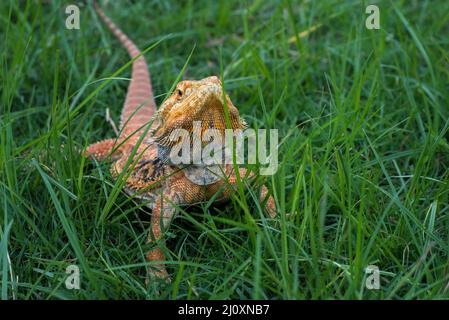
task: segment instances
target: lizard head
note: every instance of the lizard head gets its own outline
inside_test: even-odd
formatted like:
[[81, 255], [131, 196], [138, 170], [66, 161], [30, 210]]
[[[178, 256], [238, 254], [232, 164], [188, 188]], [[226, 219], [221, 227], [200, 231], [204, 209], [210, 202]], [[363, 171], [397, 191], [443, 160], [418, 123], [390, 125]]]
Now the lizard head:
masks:
[[[196, 126], [199, 122], [201, 126], [201, 134], [208, 129], [214, 129], [224, 136], [226, 129], [244, 129], [246, 125], [244, 120], [241, 118], [237, 109], [233, 104], [227, 94], [223, 95], [223, 89], [221, 81], [215, 76], [211, 76], [197, 81], [182, 81], [177, 84], [176, 88], [168, 99], [164, 102], [155, 115], [155, 119], [157, 124], [153, 132], [153, 140], [162, 148], [170, 149], [172, 145], [176, 143], [170, 136], [173, 131], [177, 129], [182, 129], [191, 134], [195, 125]], [[226, 107], [229, 117], [230, 127], [227, 126], [226, 115]]]

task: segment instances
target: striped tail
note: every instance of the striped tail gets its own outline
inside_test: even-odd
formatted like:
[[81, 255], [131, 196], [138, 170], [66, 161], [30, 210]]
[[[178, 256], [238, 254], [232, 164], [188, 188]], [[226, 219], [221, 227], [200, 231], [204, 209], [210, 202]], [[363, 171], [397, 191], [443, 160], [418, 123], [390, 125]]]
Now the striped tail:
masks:
[[[151, 118], [156, 110], [156, 106], [153, 94], [149, 71], [144, 57], [141, 56], [132, 62], [132, 74], [120, 120], [120, 129], [122, 129], [122, 137], [125, 138], [134, 132], [139, 128], [150, 122]], [[101, 18], [112, 32], [127, 50], [131, 58], [135, 58], [141, 53], [135, 44], [120, 30], [94, 1], [94, 5], [95, 9]], [[138, 138], [140, 134], [137, 132], [133, 137]], [[144, 130], [143, 128], [140, 132]]]

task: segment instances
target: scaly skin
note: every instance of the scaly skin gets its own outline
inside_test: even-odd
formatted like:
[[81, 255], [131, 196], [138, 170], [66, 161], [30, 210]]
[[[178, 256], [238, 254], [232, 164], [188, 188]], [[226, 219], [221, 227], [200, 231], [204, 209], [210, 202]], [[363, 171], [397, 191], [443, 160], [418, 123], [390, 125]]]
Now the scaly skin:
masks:
[[[205, 201], [219, 193], [216, 201], [228, 200], [235, 189], [237, 178], [232, 166], [227, 164], [221, 167], [223, 173], [220, 178], [209, 174], [207, 166], [191, 167], [174, 166], [167, 157], [167, 153], [174, 144], [168, 139], [174, 129], [184, 129], [191, 134], [193, 121], [201, 121], [203, 130], [210, 128], [217, 129], [223, 136], [226, 126], [222, 85], [219, 79], [214, 76], [197, 81], [183, 81], [179, 83], [173, 93], [156, 112], [149, 74], [143, 55], [134, 61], [132, 67], [132, 76], [121, 117], [119, 137], [94, 143], [87, 148], [85, 154], [103, 161], [110, 156], [113, 161], [111, 167], [111, 175], [116, 178], [125, 170], [126, 183], [124, 188], [127, 193], [141, 199], [152, 209], [151, 224], [148, 240], [153, 246], [146, 256], [152, 267], [149, 271], [150, 275], [169, 279], [164, 264], [165, 258], [162, 249], [164, 231], [168, 229], [179, 205], [190, 205]], [[95, 3], [96, 11], [128, 51], [132, 59], [140, 54], [137, 48], [111, 21]], [[226, 94], [225, 98], [232, 129], [242, 129], [246, 125], [239, 115], [237, 109]], [[260, 197], [260, 201], [266, 201], [267, 213], [273, 218], [276, 214], [274, 198], [268, 195], [268, 189], [262, 185]], [[239, 168], [240, 179], [248, 179], [253, 175], [245, 169]], [[151, 126], [139, 145], [138, 140], [145, 132], [146, 126]]]

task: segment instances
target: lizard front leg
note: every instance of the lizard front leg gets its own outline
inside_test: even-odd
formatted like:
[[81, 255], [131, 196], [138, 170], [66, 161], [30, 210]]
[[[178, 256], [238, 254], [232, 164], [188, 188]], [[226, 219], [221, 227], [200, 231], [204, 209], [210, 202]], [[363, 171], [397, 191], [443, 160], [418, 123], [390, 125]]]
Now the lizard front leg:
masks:
[[[268, 214], [270, 218], [275, 218], [277, 214], [274, 197], [271, 195], [269, 195], [269, 191], [265, 184], [264, 183], [261, 187], [259, 199], [260, 203], [263, 204], [266, 200], [265, 209]], [[235, 173], [233, 172], [229, 180], [230, 184], [234, 187], [235, 190], [235, 185], [238, 181]], [[240, 173], [240, 178], [243, 180], [246, 174], [246, 169], [242, 168], [239, 173]], [[251, 173], [248, 178], [249, 180], [254, 175]]]
[[160, 278], [164, 278], [168, 279], [168, 274], [164, 264], [165, 258], [164, 254], [160, 246], [162, 244], [164, 231], [168, 229], [175, 215], [176, 209], [176, 205], [183, 205], [195, 203], [204, 200], [204, 188], [191, 182], [183, 176], [168, 181], [162, 191], [161, 195], [156, 201], [152, 212], [150, 232], [147, 239], [149, 243], [158, 242], [157, 247], [155, 247], [148, 252], [146, 258], [148, 262], [157, 262], [156, 265], [150, 266], [149, 272], [149, 276], [154, 276]]
[[[164, 278], [168, 279], [168, 274], [164, 264], [165, 256], [161, 248], [163, 242], [163, 234], [169, 227], [176, 211], [175, 205], [180, 204], [181, 202], [180, 195], [166, 187], [162, 192], [161, 196], [157, 198], [153, 208], [151, 219], [150, 230], [147, 239], [147, 243], [156, 244], [156, 246], [149, 251], [146, 256], [146, 260], [149, 262], [159, 262], [155, 265], [150, 265], [148, 272], [148, 276], [154, 276], [158, 278]], [[168, 194], [168, 196], [164, 196], [164, 194]], [[162, 243], [156, 243], [161, 241]]]
[[[208, 197], [212, 196], [224, 186], [221, 197], [225, 199], [229, 199], [231, 195], [237, 188], [236, 184], [238, 180], [235, 172], [232, 172], [228, 177], [227, 181], [221, 181], [213, 185], [208, 188]], [[265, 209], [269, 216], [272, 218], [276, 217], [277, 213], [274, 199], [272, 195], [269, 195], [269, 189], [264, 185], [262, 185], [261, 188], [259, 200], [261, 204], [266, 201]], [[247, 171], [245, 168], [239, 168], [239, 175], [241, 179], [245, 179]], [[255, 175], [251, 172], [246, 179], [250, 179]]]
[[267, 212], [271, 218], [275, 218], [277, 214], [274, 197], [271, 195], [267, 195], [269, 194], [269, 191], [266, 185], [262, 185], [261, 190], [260, 198], [260, 202], [263, 203], [267, 196], [268, 196], [267, 202], [265, 207]]

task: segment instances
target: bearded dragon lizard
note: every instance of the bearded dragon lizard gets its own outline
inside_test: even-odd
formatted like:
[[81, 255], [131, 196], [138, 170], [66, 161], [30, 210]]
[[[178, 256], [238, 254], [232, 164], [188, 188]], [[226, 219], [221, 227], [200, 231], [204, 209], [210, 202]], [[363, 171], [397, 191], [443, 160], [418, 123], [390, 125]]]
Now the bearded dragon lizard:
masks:
[[[238, 179], [232, 165], [226, 164], [221, 167], [221, 176], [216, 170], [211, 175], [206, 165], [182, 166], [171, 163], [168, 155], [173, 145], [169, 135], [176, 129], [184, 129], [191, 134], [194, 121], [201, 121], [202, 125], [201, 130], [213, 128], [222, 134], [226, 128], [225, 113], [225, 100], [232, 129], [242, 129], [246, 125], [228, 96], [224, 95], [221, 81], [215, 75], [198, 81], [182, 81], [178, 83], [175, 90], [157, 111], [146, 61], [136, 46], [110, 19], [94, 1], [95, 8], [100, 17], [127, 50], [131, 58], [135, 59], [132, 63], [132, 74], [120, 120], [120, 132], [117, 138], [103, 140], [90, 145], [85, 151], [86, 156], [102, 161], [112, 158], [111, 175], [116, 178], [125, 170], [131, 170], [128, 175], [124, 175], [126, 179], [124, 189], [126, 193], [144, 200], [152, 210], [150, 230], [146, 240], [154, 246], [146, 255], [146, 259], [155, 266], [148, 269], [149, 275], [169, 279], [164, 263], [165, 257], [161, 247], [163, 243], [163, 233], [169, 226], [176, 213], [176, 205], [190, 205], [209, 200], [218, 193], [215, 201], [222, 201], [230, 198]], [[268, 194], [268, 190], [264, 184], [261, 188], [260, 201], [266, 201], [266, 211], [273, 218], [276, 214], [274, 198]], [[247, 179], [253, 174], [240, 167], [237, 172], [242, 179]], [[149, 131], [144, 129], [150, 125]], [[134, 165], [128, 165], [134, 161]]]

